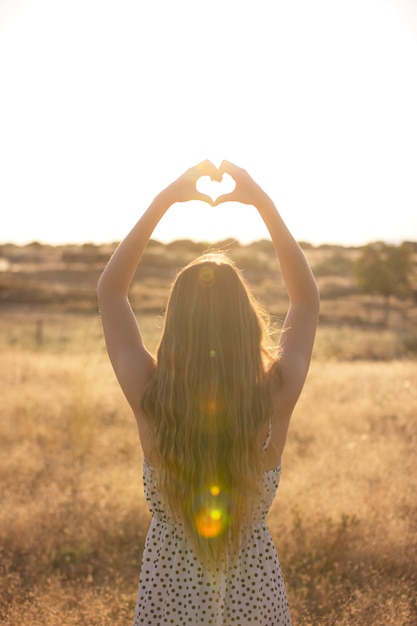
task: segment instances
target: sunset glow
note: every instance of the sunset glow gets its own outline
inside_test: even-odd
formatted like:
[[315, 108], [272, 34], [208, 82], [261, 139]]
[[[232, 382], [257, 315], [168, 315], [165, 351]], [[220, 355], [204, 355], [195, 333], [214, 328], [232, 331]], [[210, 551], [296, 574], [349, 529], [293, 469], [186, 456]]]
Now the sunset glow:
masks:
[[[317, 243], [361, 244], [374, 239], [400, 240], [417, 238], [417, 115], [417, 8], [413, 0], [353, 0], [347, 4], [331, 0], [280, 2], [219, 1], [204, 5], [189, 0], [121, 3], [78, 0], [66, 4], [52, 0], [14, 0], [0, 4], [0, 170], [1, 242], [103, 242], [121, 239], [157, 193], [190, 166], [208, 157], [218, 166], [224, 157], [245, 168], [273, 198], [297, 238]], [[230, 204], [214, 207], [194, 202], [171, 208], [153, 235], [162, 241], [186, 238], [213, 242], [231, 236], [246, 242], [268, 235], [254, 207]]]

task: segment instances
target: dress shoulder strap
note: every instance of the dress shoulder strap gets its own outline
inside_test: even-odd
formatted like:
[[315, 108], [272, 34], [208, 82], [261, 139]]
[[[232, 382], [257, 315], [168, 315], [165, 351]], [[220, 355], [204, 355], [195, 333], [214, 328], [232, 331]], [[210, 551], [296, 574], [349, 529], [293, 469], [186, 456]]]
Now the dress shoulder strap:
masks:
[[269, 421], [268, 431], [267, 433], [263, 447], [263, 452], [265, 452], [270, 442], [272, 434], [272, 419], [270, 416]]

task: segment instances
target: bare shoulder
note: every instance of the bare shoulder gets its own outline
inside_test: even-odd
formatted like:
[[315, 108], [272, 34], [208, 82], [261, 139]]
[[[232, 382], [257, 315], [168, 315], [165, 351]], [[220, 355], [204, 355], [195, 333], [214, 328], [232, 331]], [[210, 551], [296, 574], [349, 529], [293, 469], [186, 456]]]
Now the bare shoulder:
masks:
[[287, 437], [292, 415], [303, 387], [306, 372], [303, 364], [295, 359], [286, 359], [282, 362], [277, 362], [271, 370], [269, 383], [272, 395], [272, 428], [270, 442], [265, 454], [265, 469], [275, 468], [281, 460], [286, 443]]
[[[280, 464], [286, 443], [289, 426], [291, 417], [291, 413], [287, 414], [282, 410], [282, 405], [280, 404], [279, 393], [273, 395], [272, 419], [267, 427], [262, 428], [262, 437], [261, 442], [263, 443], [267, 440], [269, 435], [269, 442], [264, 454], [264, 470], [270, 470], [275, 468]], [[270, 434], [268, 432], [271, 427]]]

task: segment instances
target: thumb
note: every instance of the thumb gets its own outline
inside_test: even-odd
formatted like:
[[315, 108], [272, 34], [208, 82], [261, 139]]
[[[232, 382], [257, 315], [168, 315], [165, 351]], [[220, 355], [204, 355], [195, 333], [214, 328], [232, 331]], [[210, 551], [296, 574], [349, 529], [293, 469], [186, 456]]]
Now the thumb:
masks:
[[220, 196], [213, 202], [213, 206], [218, 206], [218, 205], [223, 203], [232, 201], [236, 201], [235, 194], [234, 192], [229, 192], [231, 193], [224, 194]]
[[205, 202], [212, 206], [214, 206], [214, 202], [212, 198], [209, 195], [201, 193], [202, 192], [197, 192], [197, 193], [193, 199]]

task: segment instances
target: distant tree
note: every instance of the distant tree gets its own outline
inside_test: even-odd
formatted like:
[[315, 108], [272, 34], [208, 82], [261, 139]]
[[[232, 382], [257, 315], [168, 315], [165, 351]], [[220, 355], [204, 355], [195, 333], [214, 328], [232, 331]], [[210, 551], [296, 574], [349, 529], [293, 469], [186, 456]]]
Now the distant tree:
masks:
[[375, 242], [365, 246], [362, 250], [354, 265], [354, 272], [359, 288], [363, 293], [382, 296], [385, 300], [385, 323], [388, 324], [390, 309], [391, 296], [406, 297], [412, 295], [413, 253], [412, 248], [406, 243], [396, 246], [381, 242]]
[[351, 275], [353, 262], [350, 253], [345, 249], [336, 247], [332, 249], [328, 249], [328, 252], [323, 255], [320, 261], [313, 266], [314, 274], [317, 276], [340, 276]]

